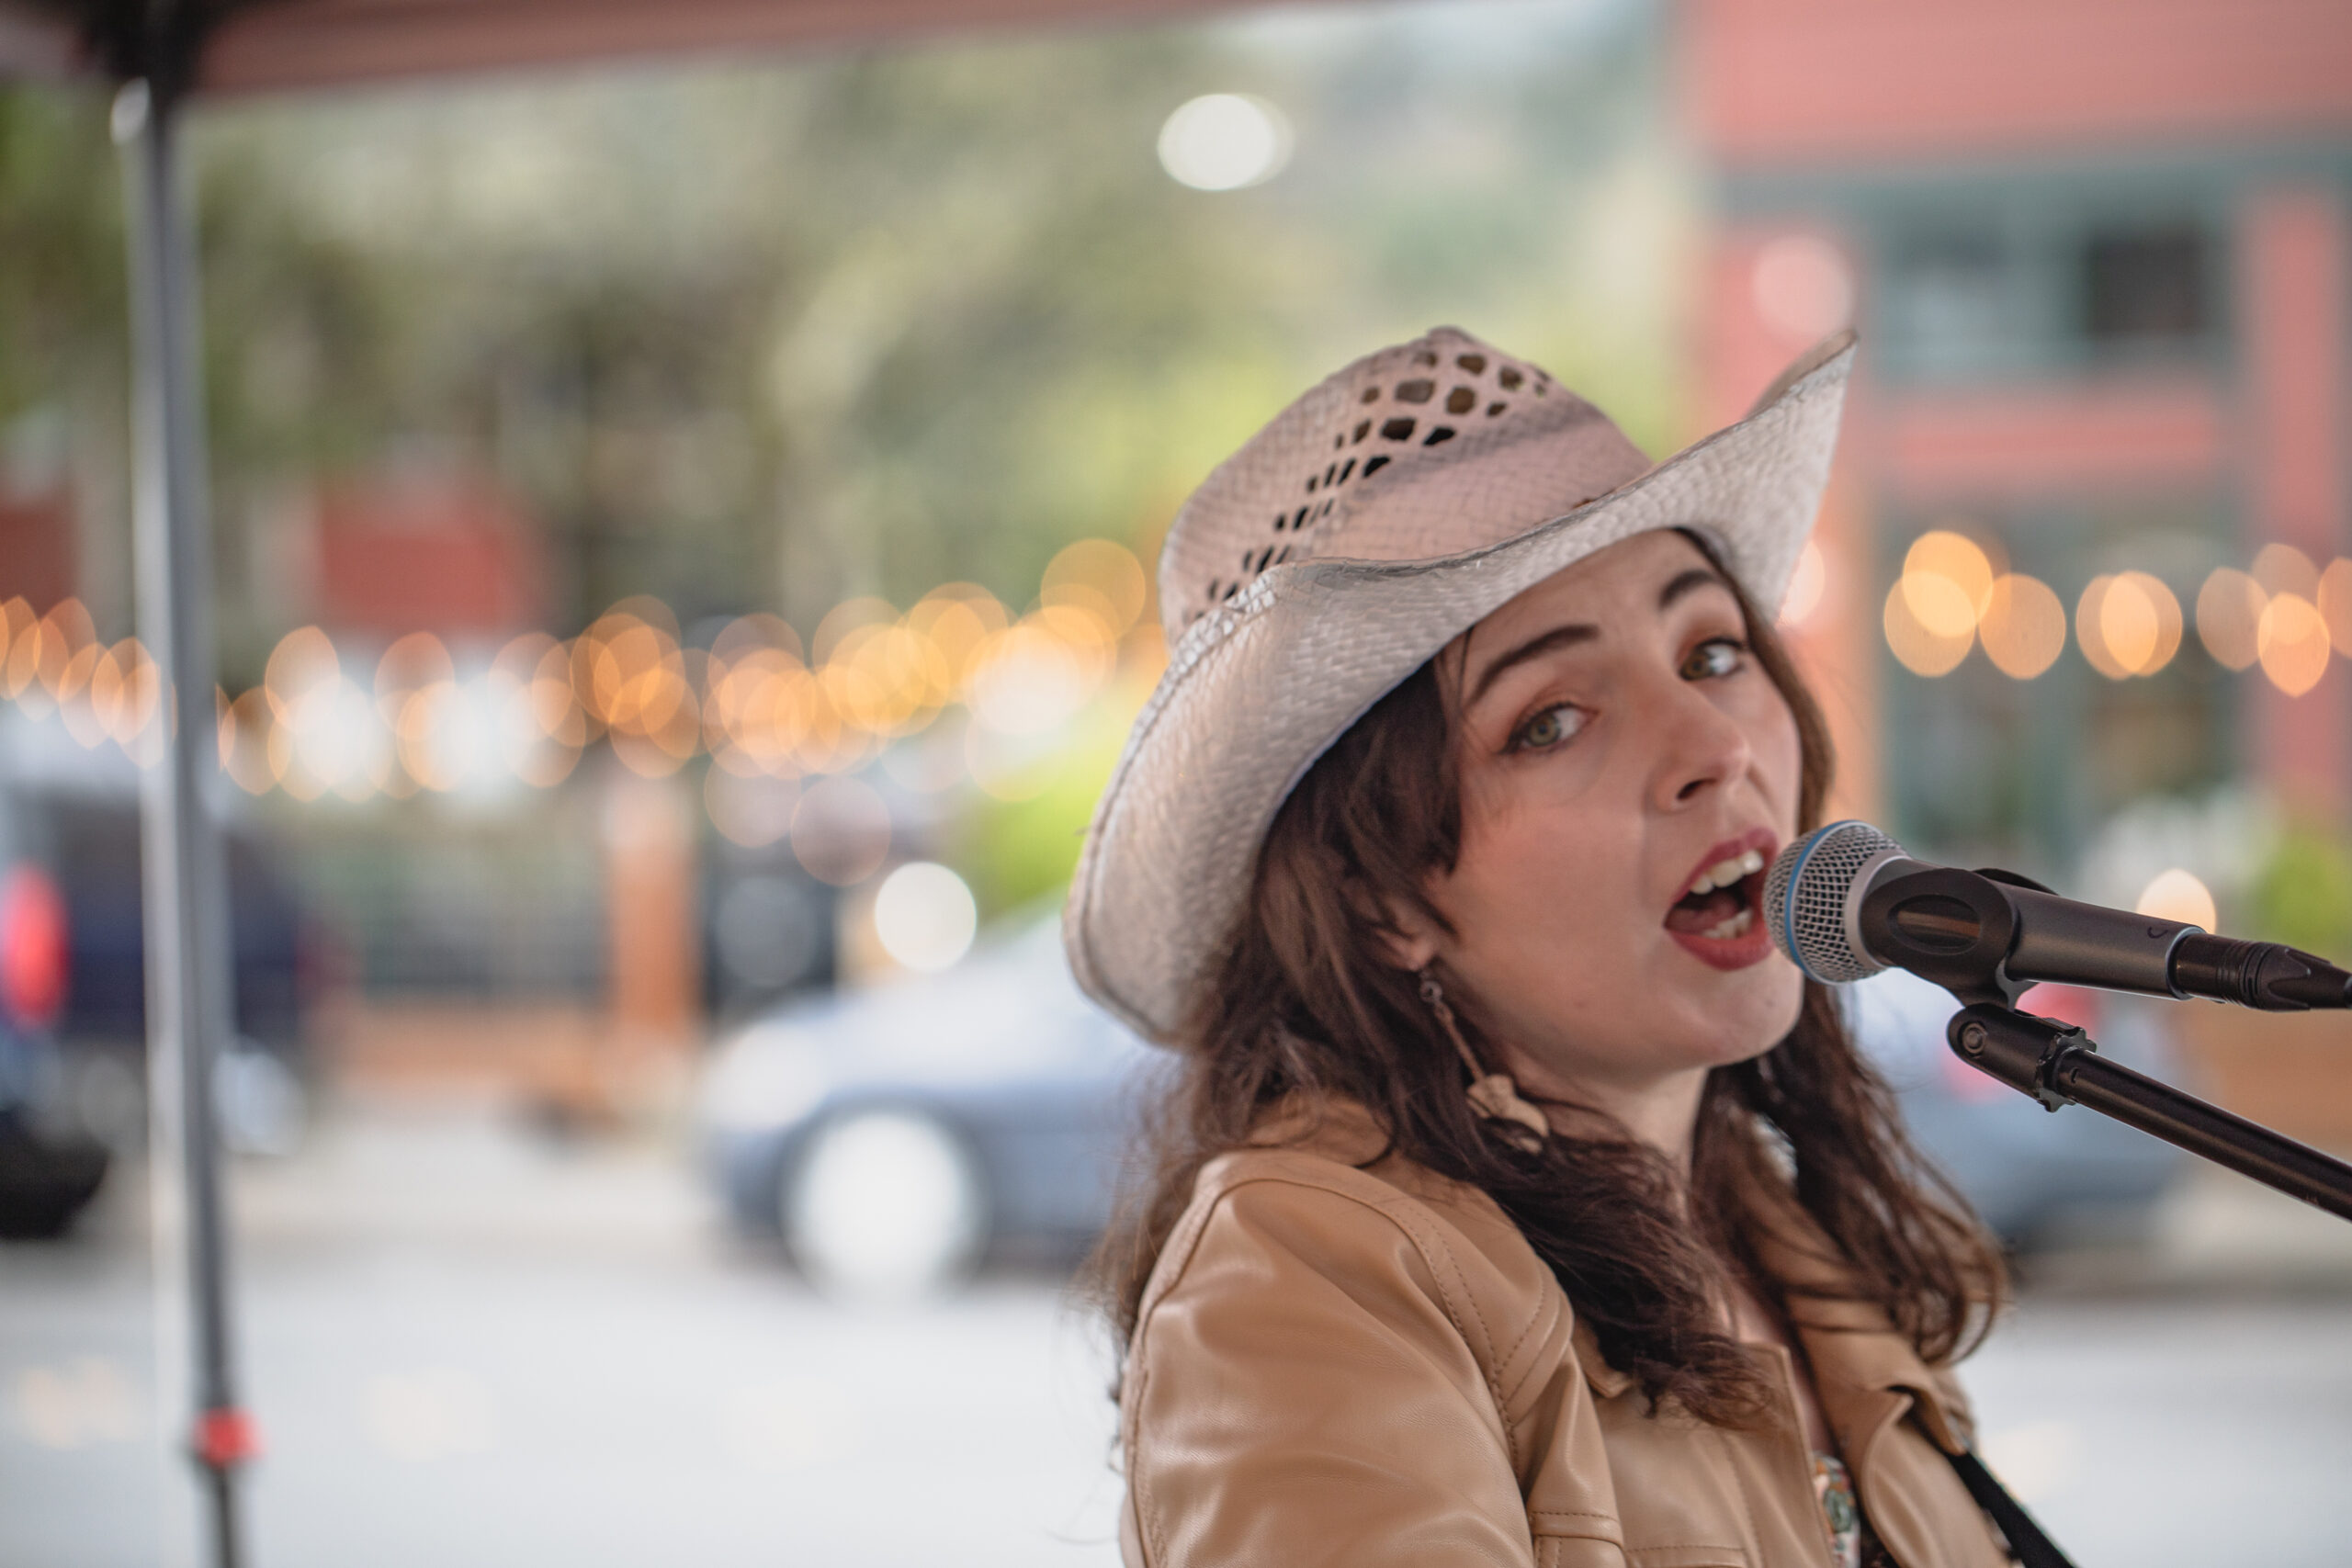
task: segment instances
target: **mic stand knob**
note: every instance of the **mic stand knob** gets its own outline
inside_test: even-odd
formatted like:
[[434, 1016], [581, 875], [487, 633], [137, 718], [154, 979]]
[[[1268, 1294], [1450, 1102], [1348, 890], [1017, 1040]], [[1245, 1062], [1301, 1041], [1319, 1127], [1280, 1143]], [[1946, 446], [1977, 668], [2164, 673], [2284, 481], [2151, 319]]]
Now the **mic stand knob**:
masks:
[[2097, 1046], [2082, 1029], [2023, 1013], [2011, 1008], [1981, 1003], [1963, 1008], [1948, 1024], [1948, 1042], [1963, 1060], [2032, 1098], [2052, 1112], [2075, 1100], [2059, 1086], [2071, 1052], [2096, 1052]]

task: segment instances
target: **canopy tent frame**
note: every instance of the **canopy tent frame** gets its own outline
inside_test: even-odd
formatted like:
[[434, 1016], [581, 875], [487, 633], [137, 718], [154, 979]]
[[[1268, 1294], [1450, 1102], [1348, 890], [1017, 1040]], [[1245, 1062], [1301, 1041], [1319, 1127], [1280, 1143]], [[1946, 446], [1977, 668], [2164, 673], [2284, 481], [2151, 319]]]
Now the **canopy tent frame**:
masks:
[[[198, 1473], [209, 1560], [219, 1568], [238, 1568], [244, 1557], [238, 1475], [255, 1450], [254, 1427], [239, 1396], [216, 1083], [219, 1060], [234, 1026], [232, 923], [221, 832], [205, 800], [218, 770], [211, 540], [196, 238], [180, 135], [187, 85], [203, 33], [187, 9], [158, 5], [134, 54], [118, 39], [117, 62], [137, 68], [116, 96], [112, 130], [123, 149], [132, 346], [133, 543], [137, 632], [153, 662], [164, 735], [163, 757], [141, 776], [142, 884], [151, 1112], [149, 1129], [160, 1292], [175, 1265], [186, 1289], [193, 1417], [186, 1446]], [[168, 1258], [176, 1230], [179, 1258]]]

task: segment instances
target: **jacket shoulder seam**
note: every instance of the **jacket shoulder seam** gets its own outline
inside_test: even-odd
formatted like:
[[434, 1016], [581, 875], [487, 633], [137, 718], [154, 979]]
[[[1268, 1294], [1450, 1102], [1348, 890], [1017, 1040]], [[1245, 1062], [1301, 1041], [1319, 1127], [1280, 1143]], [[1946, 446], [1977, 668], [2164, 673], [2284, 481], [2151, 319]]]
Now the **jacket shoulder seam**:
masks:
[[[1283, 1185], [1326, 1192], [1381, 1215], [1405, 1236], [1430, 1271], [1441, 1310], [1471, 1353], [1490, 1398], [1514, 1475], [1520, 1465], [1519, 1445], [1499, 1385], [1500, 1368], [1495, 1361], [1496, 1341], [1450, 1247], [1438, 1235], [1422, 1234], [1427, 1224], [1406, 1210], [1427, 1207], [1423, 1201], [1353, 1168], [1335, 1167], [1386, 1189], [1379, 1197], [1349, 1190], [1352, 1183], [1296, 1170], [1270, 1170], [1241, 1173], [1220, 1184], [1213, 1198], [1200, 1209], [1186, 1238], [1183, 1259], [1148, 1307], [1145, 1319], [1182, 1277], [1214, 1212], [1241, 1188], [1252, 1185]], [[1474, 1342], [1461, 1309], [1465, 1304], [1478, 1337]]]

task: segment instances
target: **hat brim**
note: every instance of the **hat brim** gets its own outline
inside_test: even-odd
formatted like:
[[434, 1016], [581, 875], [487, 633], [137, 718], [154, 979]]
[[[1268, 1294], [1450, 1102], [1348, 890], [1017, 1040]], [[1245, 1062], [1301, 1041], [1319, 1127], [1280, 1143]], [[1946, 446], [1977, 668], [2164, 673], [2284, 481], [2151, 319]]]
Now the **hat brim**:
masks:
[[1462, 554], [1406, 562], [1315, 558], [1276, 567], [1188, 629], [1132, 733], [1097, 807], [1064, 913], [1068, 958], [1082, 989], [1147, 1039], [1171, 1043], [1196, 988], [1207, 981], [1248, 897], [1258, 851], [1281, 805], [1308, 768], [1366, 711], [1461, 633], [1524, 591], [1606, 547], [1644, 532], [1684, 527], [1706, 536], [1750, 598], [1770, 614], [1780, 604], [1826, 485], [1854, 352], [1849, 336], [1802, 360], [1746, 419], [1698, 442], [1619, 489], [1503, 542]]

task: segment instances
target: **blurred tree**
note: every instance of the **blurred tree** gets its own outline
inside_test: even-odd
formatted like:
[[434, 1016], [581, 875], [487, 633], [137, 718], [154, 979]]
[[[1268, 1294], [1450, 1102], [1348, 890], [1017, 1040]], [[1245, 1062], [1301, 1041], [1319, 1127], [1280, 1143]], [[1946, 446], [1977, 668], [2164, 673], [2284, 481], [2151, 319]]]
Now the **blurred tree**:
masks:
[[107, 101], [100, 93], [17, 90], [0, 92], [0, 422], [69, 394], [68, 389], [95, 374], [116, 378], [126, 332], [119, 185], [107, 128]]
[[2252, 891], [2257, 937], [2325, 955], [2352, 951], [2352, 848], [2340, 826], [2317, 820], [2304, 820], [2282, 830], [2257, 874]]
[[[627, 593], [659, 594], [690, 628], [749, 608], [780, 610], [807, 632], [842, 597], [876, 592], [901, 605], [946, 579], [978, 580], [1019, 608], [1056, 549], [1081, 535], [1128, 539], [1148, 554], [1183, 494], [1284, 401], [1355, 355], [1447, 321], [1490, 337], [1597, 398], [1653, 451], [1685, 438], [1677, 354], [1692, 183], [1665, 127], [1663, 13], [1642, 0], [1319, 8], [1172, 28], [1106, 28], [760, 63], [670, 64], [209, 104], [194, 123], [225, 680], [243, 687], [296, 616], [288, 522], [320, 482], [432, 468], [491, 474], [548, 531], [559, 633]], [[70, 400], [119, 467], [122, 352], [119, 185], [100, 97], [15, 85], [0, 96], [0, 415]], [[987, 814], [969, 853], [991, 908], [1005, 908], [1064, 875], [1114, 740], [1080, 725], [1068, 785]], [[1175, 184], [1154, 152], [1168, 114], [1198, 93], [1250, 91], [1279, 104], [1297, 133], [1290, 166], [1256, 188], [1209, 194]], [[128, 556], [119, 493], [85, 498], [85, 558]], [[106, 378], [104, 397], [65, 393], [85, 372]]]
[[[1657, 17], [1644, 6], [1610, 3], [1404, 13], [919, 48], [778, 66], [645, 70], [214, 107], [200, 128], [215, 430], [224, 532], [257, 534], [274, 500], [305, 474], [393, 462], [489, 465], [552, 530], [577, 619], [628, 592], [658, 592], [684, 615], [777, 607], [806, 627], [844, 595], [874, 592], [902, 604], [945, 578], [977, 579], [1020, 604], [1052, 551], [1076, 536], [1150, 536], [1204, 469], [1308, 380], [1368, 347], [1447, 319], [1487, 333], [1600, 396], [1653, 447], [1678, 437], [1674, 321], [1685, 182], [1663, 138]], [[1294, 166], [1262, 188], [1211, 195], [1175, 185], [1152, 152], [1165, 115], [1196, 91], [1255, 90], [1283, 104], [1299, 129]]]

